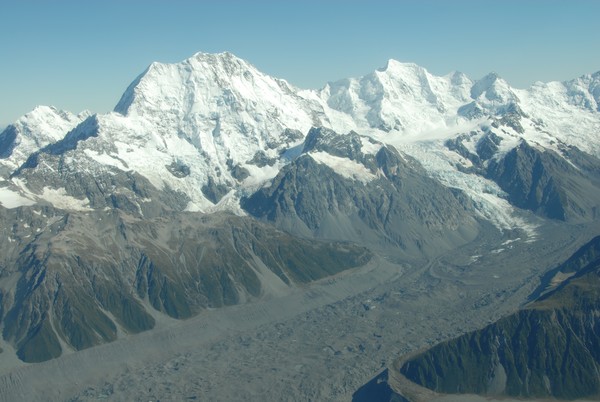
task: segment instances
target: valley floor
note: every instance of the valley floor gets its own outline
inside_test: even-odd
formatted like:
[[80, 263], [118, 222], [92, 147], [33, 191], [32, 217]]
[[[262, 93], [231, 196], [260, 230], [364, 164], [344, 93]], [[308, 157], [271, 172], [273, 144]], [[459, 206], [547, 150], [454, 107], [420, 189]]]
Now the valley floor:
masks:
[[423, 263], [394, 262], [381, 256], [365, 266], [290, 292], [286, 296], [245, 305], [209, 311], [186, 321], [163, 321], [155, 330], [39, 364], [27, 365], [11, 360], [9, 349], [0, 355], [0, 401], [30, 400], [75, 401], [116, 400], [127, 401], [171, 400], [252, 401], [274, 400], [289, 401], [352, 400], [354, 392], [385, 367], [390, 367], [397, 357], [482, 326], [517, 309], [538, 284], [540, 275], [558, 264], [589, 239], [600, 232], [600, 225], [581, 227], [556, 226], [550, 224], [539, 228], [535, 238], [525, 238], [523, 233], [501, 234], [493, 229], [485, 233], [476, 241], [460, 249]]

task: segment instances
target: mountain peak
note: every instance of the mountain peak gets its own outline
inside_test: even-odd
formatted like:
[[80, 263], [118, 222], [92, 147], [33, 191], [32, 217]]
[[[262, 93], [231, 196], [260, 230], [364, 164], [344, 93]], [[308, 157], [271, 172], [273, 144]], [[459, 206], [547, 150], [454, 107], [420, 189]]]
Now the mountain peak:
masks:
[[476, 99], [483, 93], [497, 84], [503, 81], [500, 77], [496, 72], [491, 72], [475, 82], [471, 93], [473, 98]]
[[217, 66], [232, 65], [251, 67], [248, 62], [238, 57], [232, 53], [228, 52], [214, 53], [198, 52], [180, 62], [172, 63], [165, 63], [156, 61], [151, 63], [147, 69], [142, 75], [144, 75], [151, 71], [161, 72], [167, 69], [171, 66], [189, 66], [197, 69]]
[[30, 112], [21, 117], [14, 123], [6, 128], [0, 135], [0, 142], [2, 150], [0, 158], [5, 159], [4, 163], [11, 169], [15, 169], [27, 159], [28, 155], [44, 147], [61, 139], [71, 130], [91, 114], [87, 111], [81, 112], [78, 116], [69, 112], [58, 109], [52, 106], [45, 106], [41, 105], [36, 107]]
[[386, 64], [385, 67], [377, 69], [376, 71], [382, 73], [387, 73], [391, 75], [397, 76], [416, 75], [422, 75], [428, 72], [427, 70], [421, 66], [411, 62], [401, 62], [394, 59], [389, 59]]
[[404, 62], [396, 60], [397, 59], [390, 58], [386, 63], [385, 67], [378, 70], [383, 71], [396, 68], [406, 68], [421, 69], [422, 67], [412, 62]]
[[232, 53], [227, 51], [218, 53], [214, 53], [198, 52], [191, 57], [185, 60], [187, 61], [194, 60], [209, 62], [234, 62], [246, 64], [248, 63], [246, 61], [238, 57]]
[[33, 120], [44, 120], [48, 118], [56, 117], [60, 117], [64, 119], [67, 119], [74, 115], [69, 112], [60, 110], [53, 106], [39, 105], [35, 107], [35, 108], [18, 119], [17, 124], [20, 123], [26, 124]]
[[586, 74], [572, 80], [561, 83], [566, 87], [569, 99], [572, 104], [580, 106], [592, 112], [600, 112], [600, 71], [592, 74]]
[[147, 115], [153, 111], [188, 114], [194, 110], [194, 104], [198, 102], [199, 98], [208, 98], [217, 96], [215, 92], [224, 93], [236, 92], [238, 88], [246, 92], [251, 91], [256, 81], [275, 80], [261, 73], [254, 67], [247, 62], [228, 52], [213, 54], [200, 52], [179, 63], [166, 63], [154, 62], [139, 76], [132, 83], [125, 92], [114, 110], [119, 113], [125, 115], [133, 114], [140, 115]]
[[471, 95], [472, 99], [477, 100], [485, 104], [495, 104], [518, 103], [519, 99], [513, 91], [509, 84], [495, 72], [491, 72], [476, 82], [471, 89]]

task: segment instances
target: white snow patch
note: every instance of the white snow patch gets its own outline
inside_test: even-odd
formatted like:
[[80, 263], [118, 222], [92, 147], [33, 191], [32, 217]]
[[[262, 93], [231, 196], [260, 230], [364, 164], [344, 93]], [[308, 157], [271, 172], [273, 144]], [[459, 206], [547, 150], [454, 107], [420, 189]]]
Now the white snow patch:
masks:
[[[3, 189], [9, 204], [12, 200], [14, 206], [9, 207], [5, 205], [8, 209], [24, 205], [33, 205], [40, 201], [45, 201], [51, 203], [54, 207], [68, 210], [85, 211], [92, 210], [89, 206], [89, 200], [86, 199], [82, 200], [68, 195], [65, 188], [54, 189], [49, 187], [44, 187], [41, 194], [35, 194], [29, 190], [24, 180], [15, 178], [12, 181], [19, 189], [22, 195], [5, 188], [0, 188], [0, 202], [4, 204]], [[32, 211], [39, 215], [40, 211]]]
[[325, 152], [311, 152], [307, 154], [317, 162], [330, 167], [338, 174], [344, 177], [364, 183], [367, 183], [377, 178], [373, 173], [363, 165], [347, 158], [343, 158], [331, 155]]
[[248, 171], [250, 175], [245, 179], [243, 183], [243, 187], [257, 188], [274, 178], [278, 174], [280, 170], [283, 166], [278, 163], [271, 166], [267, 165], [263, 167], [259, 167], [254, 165], [249, 164], [244, 166]]
[[86, 199], [82, 200], [68, 195], [65, 188], [54, 189], [49, 187], [44, 187], [41, 197], [45, 200], [49, 202], [55, 207], [61, 209], [81, 211], [87, 211], [92, 209], [89, 206], [89, 200]]
[[[489, 118], [485, 117], [480, 119], [470, 120], [461, 119], [452, 124], [446, 125], [440, 125], [406, 133], [392, 132], [384, 136], [387, 137], [393, 137], [393, 141], [398, 144], [420, 142], [427, 141], [444, 140], [453, 137], [458, 133], [465, 133], [478, 130], [483, 125], [489, 124]], [[382, 137], [377, 139], [383, 142], [383, 136]]]
[[89, 157], [102, 165], [113, 166], [123, 171], [128, 171], [129, 169], [125, 166], [121, 160], [113, 156], [109, 155], [105, 153], [99, 153], [89, 149], [84, 149], [84, 153]]
[[369, 154], [374, 155], [382, 148], [382, 144], [380, 143], [375, 143], [370, 141], [369, 139], [365, 137], [361, 137], [361, 150], [363, 154]]
[[517, 239], [512, 239], [506, 240], [506, 241], [501, 244], [503, 245], [508, 245], [514, 242], [520, 241], [522, 239], [518, 238], [515, 238]]
[[473, 255], [472, 257], [471, 255], [468, 265], [470, 265], [478, 261], [481, 257], [481, 255]]
[[0, 203], [4, 207], [10, 209], [17, 208], [17, 207], [34, 205], [36, 202], [8, 188], [4, 187], [0, 187]]
[[239, 202], [239, 198], [235, 191], [232, 190], [227, 194], [215, 205], [206, 209], [206, 213], [213, 213], [219, 211], [228, 211], [233, 213], [239, 216], [246, 216], [247, 214], [241, 207]]
[[196, 203], [192, 201], [189, 201], [184, 210], [184, 211], [193, 212], [202, 212], [203, 210], [203, 208], [199, 205]]

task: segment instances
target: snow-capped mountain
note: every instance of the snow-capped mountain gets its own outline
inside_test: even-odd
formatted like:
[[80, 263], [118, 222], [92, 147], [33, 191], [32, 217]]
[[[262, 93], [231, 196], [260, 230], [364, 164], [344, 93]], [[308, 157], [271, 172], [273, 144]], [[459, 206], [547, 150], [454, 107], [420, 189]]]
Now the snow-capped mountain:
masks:
[[[457, 109], [470, 100], [469, 91], [472, 85], [471, 80], [461, 73], [453, 73], [443, 77], [434, 76], [421, 67], [414, 64], [407, 64], [389, 60], [386, 67], [357, 79], [347, 79], [327, 84], [319, 93], [320, 98], [332, 109], [349, 116], [354, 124], [354, 128], [371, 129], [408, 134], [435, 128], [456, 124]], [[336, 127], [333, 121], [334, 128], [343, 131], [343, 127]]]
[[[113, 113], [95, 116], [95, 127], [85, 124], [75, 128], [73, 138], [84, 137], [88, 140], [78, 143], [78, 151], [69, 154], [69, 164], [82, 173], [103, 170], [136, 173], [148, 180], [159, 190], [168, 188], [185, 194], [190, 199], [186, 209], [207, 211], [232, 189], [259, 183], [276, 174], [278, 167], [251, 161], [264, 160], [277, 160], [281, 151], [302, 140], [302, 133], [314, 125], [321, 125], [318, 102], [299, 97], [297, 90], [284, 81], [264, 75], [247, 63], [228, 53], [218, 55], [198, 54], [179, 64], [166, 64], [154, 63], [130, 85]], [[36, 158], [41, 160], [51, 157], [43, 149]], [[47, 164], [37, 163], [41, 170]]]
[[[526, 90], [512, 88], [494, 72], [475, 82], [457, 71], [439, 78], [417, 65], [390, 60], [385, 67], [363, 77], [330, 83], [320, 90], [299, 90], [283, 80], [265, 75], [248, 63], [229, 53], [215, 54], [199, 53], [180, 63], [170, 64], [154, 63], [129, 86], [112, 113], [94, 116], [92, 121], [83, 121], [88, 115], [75, 116], [49, 108], [40, 107], [3, 132], [1, 136], [3, 162], [14, 178], [4, 186], [33, 202], [44, 198], [44, 189], [76, 198], [81, 202], [67, 202], [103, 209], [107, 204], [90, 198], [90, 189], [69, 193], [61, 183], [65, 175], [50, 181], [56, 188], [27, 185], [18, 178], [36, 176], [61, 176], [57, 164], [82, 174], [138, 175], [159, 191], [168, 190], [186, 200], [184, 208], [192, 211], [239, 210], [238, 199], [270, 181], [298, 153], [293, 149], [300, 144], [310, 127], [328, 127], [341, 134], [353, 130], [393, 145], [417, 158], [433, 176], [450, 186], [470, 190], [478, 182], [496, 196], [477, 200], [486, 208], [507, 210], [502, 201], [503, 191], [491, 181], [456, 169], [456, 163], [471, 163], [458, 155], [449, 155], [443, 141], [470, 132], [480, 133], [472, 142], [491, 129], [502, 140], [495, 154], [503, 155], [524, 139], [532, 144], [559, 151], [559, 144], [574, 145], [594, 156], [600, 155], [600, 146], [593, 136], [600, 130], [599, 105], [599, 72], [564, 83], [537, 84]], [[35, 153], [28, 166], [24, 161]], [[53, 142], [57, 147], [44, 148]]]
[[430, 257], [473, 241], [487, 227], [519, 231], [525, 237], [534, 237], [536, 225], [546, 219], [579, 223], [598, 220], [600, 208], [600, 72], [563, 83], [538, 83], [528, 89], [515, 89], [494, 73], [475, 81], [457, 72], [438, 78], [419, 66], [390, 60], [385, 67], [365, 76], [330, 83], [318, 90], [304, 90], [265, 74], [230, 53], [198, 54], [178, 64], [154, 63], [131, 83], [112, 113], [74, 115], [44, 106], [36, 109], [0, 133], [0, 221], [0, 247], [0, 310], [4, 341], [24, 360], [35, 361], [56, 357], [64, 348], [76, 350], [115, 339], [119, 333], [134, 333], [154, 327], [154, 316], [163, 313], [175, 318], [188, 317], [204, 309], [253, 300], [366, 263], [374, 251], [397, 259]]
[[[189, 179], [183, 178], [168, 183], [172, 188], [185, 191], [191, 198], [189, 209], [207, 210], [229, 190], [237, 188], [246, 180], [250, 184], [275, 174], [272, 163], [260, 167], [250, 161], [258, 159], [277, 159], [280, 152], [301, 139], [300, 133], [306, 132], [311, 126], [323, 124], [321, 112], [317, 103], [299, 96], [297, 90], [283, 80], [273, 78], [260, 72], [248, 63], [228, 53], [213, 55], [200, 53], [178, 64], [153, 63], [127, 90], [115, 109], [116, 113], [106, 117], [99, 126], [116, 126], [131, 133], [139, 147], [144, 147], [144, 159], [138, 162], [126, 149], [117, 147], [118, 156], [159, 187], [168, 173], [166, 166], [173, 164], [189, 166]], [[152, 169], [147, 169], [149, 157], [155, 160]]]

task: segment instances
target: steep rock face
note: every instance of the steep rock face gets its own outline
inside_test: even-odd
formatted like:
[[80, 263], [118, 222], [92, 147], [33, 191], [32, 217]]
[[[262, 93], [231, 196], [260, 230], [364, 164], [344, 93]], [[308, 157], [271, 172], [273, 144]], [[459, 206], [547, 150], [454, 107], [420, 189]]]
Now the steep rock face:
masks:
[[600, 237], [596, 237], [563, 265], [576, 269], [576, 274], [523, 310], [501, 320], [482, 329], [438, 345], [404, 363], [399, 371], [409, 379], [435, 391], [446, 393], [468, 393], [506, 395], [516, 397], [551, 397], [571, 399], [600, 397], [600, 260], [594, 252], [600, 246]]
[[3, 212], [3, 219], [15, 222], [14, 227], [2, 228], [2, 246], [5, 251], [0, 262], [0, 317], [3, 322], [3, 337], [14, 346], [20, 359], [30, 362], [43, 361], [60, 355], [65, 348], [78, 350], [116, 339], [119, 333], [136, 333], [154, 327], [153, 309], [175, 318], [186, 318], [196, 314], [203, 309], [236, 304], [281, 293], [298, 284], [305, 283], [366, 263], [371, 255], [366, 249], [348, 244], [319, 242], [298, 239], [248, 219], [232, 216], [187, 214], [142, 220], [116, 211], [105, 213], [68, 213], [48, 207], [42, 210], [23, 208]]
[[279, 227], [295, 233], [326, 238], [358, 241], [374, 245], [384, 243], [395, 245], [410, 253], [420, 254], [438, 247], [447, 248], [471, 238], [477, 231], [477, 224], [469, 212], [469, 203], [466, 197], [443, 186], [438, 182], [428, 177], [420, 165], [414, 159], [399, 153], [393, 148], [354, 133], [339, 135], [328, 129], [313, 129], [306, 138], [302, 155], [284, 168], [269, 186], [242, 200], [242, 206], [254, 216], [274, 223]]
[[531, 146], [526, 141], [522, 141], [519, 145], [508, 152], [500, 160], [491, 160], [486, 171], [487, 177], [497, 182], [502, 189], [506, 192], [511, 203], [520, 208], [531, 210], [543, 216], [555, 219], [572, 221], [593, 220], [600, 218], [600, 160], [573, 148], [566, 150], [570, 158], [568, 159], [550, 150], [539, 149]]

